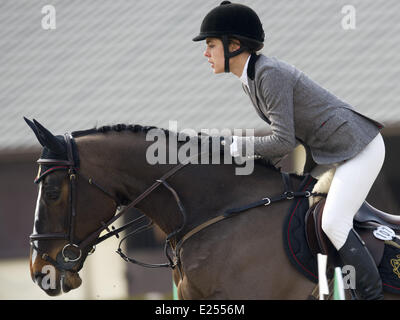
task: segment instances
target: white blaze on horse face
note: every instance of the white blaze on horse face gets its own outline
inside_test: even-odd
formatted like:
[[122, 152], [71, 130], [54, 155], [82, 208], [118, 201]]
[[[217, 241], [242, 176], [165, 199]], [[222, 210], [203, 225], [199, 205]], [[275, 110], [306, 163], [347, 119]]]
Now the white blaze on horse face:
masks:
[[38, 173], [37, 174], [36, 179], [38, 179], [40, 177], [41, 173], [41, 165], [39, 165]]
[[37, 257], [37, 253], [35, 249], [32, 248], [31, 259], [31, 264], [34, 265]]
[[38, 195], [36, 203], [34, 219], [33, 233], [35, 234], [37, 233], [36, 226], [36, 222], [37, 222], [39, 218], [40, 202], [42, 191], [42, 182], [40, 182], [39, 185]]
[[[33, 229], [33, 234], [37, 234], [36, 225], [37, 221], [38, 223], [39, 215], [40, 201], [42, 190], [42, 182], [40, 182], [39, 185], [38, 197], [37, 199], [35, 211]], [[33, 247], [32, 250], [32, 254], [31, 258], [32, 264], [34, 264], [37, 257], [38, 256], [36, 251]]]

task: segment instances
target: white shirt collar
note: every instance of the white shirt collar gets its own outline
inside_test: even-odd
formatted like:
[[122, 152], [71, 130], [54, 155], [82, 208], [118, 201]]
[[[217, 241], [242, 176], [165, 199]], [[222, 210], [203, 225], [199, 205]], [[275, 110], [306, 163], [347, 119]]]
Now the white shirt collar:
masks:
[[250, 54], [247, 60], [243, 69], [242, 74], [240, 78], [240, 79], [244, 85], [246, 85], [248, 88], [248, 79], [247, 72], [248, 64], [251, 56]]

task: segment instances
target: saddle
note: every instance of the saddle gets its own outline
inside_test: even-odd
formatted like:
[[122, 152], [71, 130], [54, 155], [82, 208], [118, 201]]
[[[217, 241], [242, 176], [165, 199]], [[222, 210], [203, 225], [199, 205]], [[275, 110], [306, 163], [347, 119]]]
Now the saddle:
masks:
[[[353, 225], [354, 229], [360, 236], [374, 260], [379, 271], [382, 281], [384, 290], [398, 294], [400, 293], [400, 237], [395, 235], [400, 233], [400, 216], [392, 215], [379, 210], [375, 208], [365, 201], [356, 214], [353, 220]], [[328, 256], [328, 268], [327, 273], [328, 279], [332, 277], [334, 266], [342, 266], [338, 253], [323, 231], [321, 225], [322, 216], [325, 203], [325, 198], [310, 207], [304, 218], [305, 234], [307, 244], [313, 256], [320, 252]]]
[[[325, 201], [323, 194], [328, 194], [331, 182], [336, 168], [334, 167], [325, 172], [314, 172], [316, 164], [312, 159], [310, 150], [304, 145], [304, 157], [294, 158], [294, 167], [298, 169], [295, 174], [305, 177], [297, 190], [301, 191], [309, 191], [313, 194], [320, 194], [306, 199], [295, 199], [288, 211], [283, 224], [283, 241], [284, 249], [290, 262], [301, 274], [314, 283], [318, 283], [317, 253], [328, 255], [328, 264], [327, 275], [328, 279], [332, 278], [335, 267], [342, 265], [338, 252], [322, 230], [321, 224]], [[376, 264], [381, 277], [384, 290], [396, 294], [400, 294], [400, 216], [386, 213], [375, 208], [365, 201], [353, 218], [353, 227], [365, 244]], [[318, 179], [312, 177], [317, 175]]]
[[[400, 216], [392, 215], [379, 210], [375, 208], [366, 201], [364, 202], [356, 214], [353, 221], [354, 228], [361, 237], [375, 261], [378, 267], [381, 263], [384, 252], [384, 241], [376, 237], [372, 231], [377, 229], [382, 226], [385, 226], [395, 231], [400, 231]], [[307, 243], [312, 253], [315, 255], [319, 253], [325, 254], [334, 259], [336, 255], [336, 250], [323, 231], [321, 225], [323, 211], [325, 203], [325, 199], [322, 199], [311, 207], [307, 212], [305, 216], [305, 231]]]
[[[311, 281], [318, 283], [317, 252], [328, 256], [327, 276], [330, 280], [333, 276], [334, 268], [343, 265], [337, 251], [323, 231], [321, 225], [323, 211], [326, 199], [322, 197], [322, 199], [314, 203], [305, 198], [294, 199], [283, 223], [283, 245], [290, 262], [300, 273]], [[381, 277], [384, 290], [396, 294], [400, 294], [400, 216], [388, 214], [375, 208], [365, 201], [356, 214], [353, 220], [353, 227], [365, 244], [376, 264]], [[299, 191], [321, 192], [320, 189], [315, 188], [317, 180], [306, 175], [299, 187]]]

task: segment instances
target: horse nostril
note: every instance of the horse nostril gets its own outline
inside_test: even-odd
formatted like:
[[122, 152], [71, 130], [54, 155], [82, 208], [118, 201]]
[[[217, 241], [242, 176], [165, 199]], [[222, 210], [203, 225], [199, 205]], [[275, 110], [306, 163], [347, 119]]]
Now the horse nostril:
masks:
[[43, 277], [43, 273], [39, 272], [35, 272], [33, 276], [33, 281], [38, 284], [42, 284], [41, 283]]

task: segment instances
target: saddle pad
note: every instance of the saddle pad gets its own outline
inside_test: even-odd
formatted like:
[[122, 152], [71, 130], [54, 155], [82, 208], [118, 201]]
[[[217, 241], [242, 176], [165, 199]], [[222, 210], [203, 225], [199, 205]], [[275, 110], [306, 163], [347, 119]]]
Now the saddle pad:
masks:
[[[309, 203], [308, 198], [295, 198], [283, 223], [283, 242], [284, 248], [289, 259], [295, 268], [311, 281], [317, 283], [318, 281], [318, 270], [316, 257], [311, 253], [306, 239], [305, 230], [305, 223], [304, 218], [306, 213], [309, 208]], [[317, 180], [310, 176], [305, 176], [298, 191], [309, 191], [311, 192]]]

